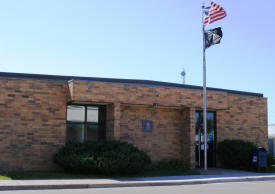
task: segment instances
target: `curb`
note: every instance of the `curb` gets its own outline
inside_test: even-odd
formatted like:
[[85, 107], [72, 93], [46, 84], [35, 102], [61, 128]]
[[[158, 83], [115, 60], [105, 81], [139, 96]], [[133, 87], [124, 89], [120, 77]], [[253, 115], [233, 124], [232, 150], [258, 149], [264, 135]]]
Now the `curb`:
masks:
[[165, 181], [144, 181], [136, 182], [114, 183], [109, 183], [97, 184], [99, 183], [93, 184], [76, 184], [64, 184], [56, 185], [58, 184], [50, 185], [0, 185], [0, 191], [15, 190], [40, 190], [63, 189], [77, 189], [100, 188], [107, 188], [128, 187], [132, 187], [155, 186], [162, 186], [185, 185], [208, 184], [216, 183], [220, 183], [241, 182], [247, 182], [266, 181], [270, 181], [275, 180], [275, 176], [263, 176], [261, 177], [241, 177], [231, 178], [233, 177], [225, 178], [217, 178], [201, 179], [187, 180]]

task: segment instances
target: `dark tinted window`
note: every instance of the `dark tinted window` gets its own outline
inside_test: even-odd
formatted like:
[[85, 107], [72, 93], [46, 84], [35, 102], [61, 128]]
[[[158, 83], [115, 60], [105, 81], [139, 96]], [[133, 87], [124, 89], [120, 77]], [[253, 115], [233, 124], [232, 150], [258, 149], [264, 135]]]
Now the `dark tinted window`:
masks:
[[76, 141], [81, 142], [85, 140], [94, 141], [100, 140], [101, 139], [105, 139], [105, 107], [103, 106], [94, 106], [68, 105], [67, 108], [67, 119], [66, 140], [69, 141]]

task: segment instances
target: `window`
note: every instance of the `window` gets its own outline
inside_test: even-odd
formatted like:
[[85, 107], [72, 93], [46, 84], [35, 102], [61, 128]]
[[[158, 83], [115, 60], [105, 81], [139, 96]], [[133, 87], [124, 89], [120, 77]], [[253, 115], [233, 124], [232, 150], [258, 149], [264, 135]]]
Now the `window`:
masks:
[[69, 141], [76, 141], [81, 142], [85, 140], [95, 141], [103, 139], [105, 139], [105, 107], [103, 106], [97, 106], [77, 105], [68, 105], [67, 108], [67, 123], [66, 140]]

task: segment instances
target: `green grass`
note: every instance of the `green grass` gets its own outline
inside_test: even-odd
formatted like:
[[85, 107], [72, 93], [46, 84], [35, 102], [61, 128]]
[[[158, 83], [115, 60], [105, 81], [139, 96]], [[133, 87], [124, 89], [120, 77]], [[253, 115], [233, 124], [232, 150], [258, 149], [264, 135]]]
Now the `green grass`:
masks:
[[89, 178], [97, 178], [99, 177], [95, 175], [85, 174], [70, 173], [62, 172], [43, 172], [36, 171], [32, 172], [8, 172], [8, 173], [4, 175], [9, 178], [14, 180], [35, 179], [68, 179], [73, 178], [71, 179]]
[[10, 180], [12, 178], [10, 177], [5, 175], [1, 175], [0, 173], [0, 180]]
[[1, 175], [0, 173], [0, 179], [13, 180], [25, 180], [46, 179], [78, 179], [99, 178], [127, 178], [142, 177], [146, 177], [167, 176], [177, 176], [192, 175], [196, 174], [196, 173], [192, 171], [180, 170], [151, 170], [152, 171], [147, 171], [133, 175], [116, 175], [108, 176], [93, 174], [68, 173], [66, 172], [9, 172], [5, 174]]

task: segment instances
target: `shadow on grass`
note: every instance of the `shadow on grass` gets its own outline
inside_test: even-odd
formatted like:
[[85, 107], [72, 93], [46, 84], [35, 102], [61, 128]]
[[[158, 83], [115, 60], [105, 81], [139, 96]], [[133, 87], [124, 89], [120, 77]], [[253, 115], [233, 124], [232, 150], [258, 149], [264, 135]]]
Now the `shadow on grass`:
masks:
[[122, 174], [112, 175], [90, 174], [80, 173], [58, 172], [43, 172], [39, 171], [25, 172], [12, 172], [4, 173], [0, 174], [0, 179], [11, 180], [29, 180], [50, 179], [93, 179], [114, 178], [126, 178], [147, 177], [168, 176], [178, 176], [193, 175], [197, 174], [196, 172], [192, 171], [176, 169], [171, 169], [169, 170], [154, 170], [146, 171], [136, 174], [130, 175]]

